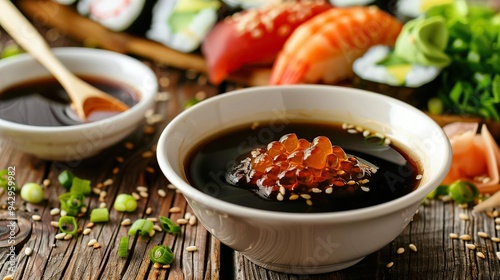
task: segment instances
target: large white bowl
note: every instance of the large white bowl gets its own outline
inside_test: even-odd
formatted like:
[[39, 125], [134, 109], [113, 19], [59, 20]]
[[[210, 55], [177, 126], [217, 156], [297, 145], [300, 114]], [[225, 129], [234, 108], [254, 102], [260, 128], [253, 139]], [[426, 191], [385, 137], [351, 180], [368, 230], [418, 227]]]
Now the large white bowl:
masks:
[[[23, 152], [35, 155], [43, 159], [74, 162], [95, 155], [104, 149], [116, 143], [124, 138], [137, 128], [145, 113], [152, 105], [158, 88], [156, 76], [149, 67], [137, 60], [126, 55], [104, 50], [84, 48], [54, 48], [54, 53], [68, 69], [77, 74], [101, 77], [129, 85], [138, 91], [140, 98], [139, 102], [127, 111], [99, 121], [69, 126], [45, 127], [20, 124], [0, 119], [0, 136], [11, 143], [14, 147]], [[22, 54], [0, 60], [0, 91], [13, 85], [38, 78], [50, 76], [47, 70], [28, 54]]]
[[[223, 243], [240, 252], [253, 262], [271, 270], [293, 273], [322, 273], [346, 268], [360, 261], [363, 257], [380, 249], [397, 237], [411, 220], [425, 196], [438, 186], [448, 171], [451, 159], [451, 147], [446, 136], [438, 125], [418, 109], [390, 97], [361, 90], [331, 86], [309, 85], [258, 87], [239, 90], [214, 97], [195, 105], [178, 116], [166, 127], [159, 140], [157, 154], [160, 167], [170, 182], [183, 193], [193, 210], [207, 230]], [[422, 166], [423, 174], [419, 187], [414, 191], [402, 197], [379, 205], [353, 210], [328, 213], [284, 213], [254, 209], [229, 203], [208, 195], [191, 186], [186, 179], [183, 164], [188, 152], [200, 141], [217, 132], [237, 125], [260, 121], [276, 122], [276, 127], [293, 118], [317, 120], [326, 120], [356, 124], [382, 133], [407, 148]]]

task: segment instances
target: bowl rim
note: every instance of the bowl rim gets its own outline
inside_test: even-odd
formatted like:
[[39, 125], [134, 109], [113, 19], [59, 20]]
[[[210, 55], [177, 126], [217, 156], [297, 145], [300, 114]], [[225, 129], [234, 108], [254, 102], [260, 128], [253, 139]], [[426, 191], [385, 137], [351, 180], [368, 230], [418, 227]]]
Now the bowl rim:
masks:
[[436, 172], [441, 175], [431, 179], [413, 191], [403, 196], [384, 203], [357, 209], [334, 212], [308, 213], [283, 212], [257, 209], [228, 202], [208, 195], [187, 183], [184, 179], [175, 172], [166, 156], [165, 142], [168, 135], [175, 125], [199, 106], [209, 106], [220, 99], [225, 98], [229, 94], [225, 93], [210, 98], [187, 109], [170, 121], [161, 134], [157, 146], [157, 158], [159, 166], [167, 179], [188, 198], [208, 206], [223, 213], [252, 219], [261, 218], [269, 221], [292, 222], [310, 224], [321, 222], [351, 222], [364, 220], [389, 214], [423, 200], [428, 193], [432, 191], [431, 185], [437, 186], [443, 180], [451, 165], [451, 145], [446, 135], [440, 126], [426, 114], [420, 110], [400, 100], [384, 95], [360, 89], [331, 85], [302, 84], [297, 85], [259, 86], [240, 89], [229, 92], [231, 96], [242, 94], [250, 94], [255, 91], [266, 90], [276, 91], [280, 89], [295, 88], [303, 89], [326, 88], [333, 90], [347, 91], [373, 95], [372, 97], [385, 100], [407, 108], [436, 127], [443, 138], [443, 149], [439, 149], [441, 156], [447, 158], [446, 162]]
[[[0, 118], [0, 127], [18, 132], [24, 132], [44, 134], [67, 132], [75, 132], [87, 129], [94, 129], [111, 122], [120, 122], [120, 120], [126, 119], [140, 111], [152, 101], [158, 89], [158, 85], [153, 85], [151, 92], [140, 92], [141, 97], [137, 103], [127, 110], [119, 114], [97, 121], [79, 124], [64, 126], [37, 126], [18, 123], [5, 120]], [[135, 69], [141, 68], [146, 73], [153, 75], [156, 81], [156, 76], [149, 67], [136, 59], [126, 55], [112, 51], [102, 49], [98, 49], [79, 47], [56, 47], [51, 49], [55, 56], [61, 59], [74, 57], [81, 59], [86, 57], [98, 60], [99, 57], [106, 56], [107, 62], [114, 61], [124, 61], [134, 65]], [[34, 57], [27, 53], [23, 53], [8, 57], [0, 60], [0, 70], [4, 67], [10, 67], [10, 65], [20, 63], [33, 63], [38, 64]]]

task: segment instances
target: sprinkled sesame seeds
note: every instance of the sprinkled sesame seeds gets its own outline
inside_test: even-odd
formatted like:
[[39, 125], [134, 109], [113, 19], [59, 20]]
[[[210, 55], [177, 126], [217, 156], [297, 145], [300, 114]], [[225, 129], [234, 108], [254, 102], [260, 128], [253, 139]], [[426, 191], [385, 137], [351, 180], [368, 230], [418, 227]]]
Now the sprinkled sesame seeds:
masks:
[[474, 244], [468, 243], [465, 245], [469, 250], [475, 250], [476, 248], [476, 246]]
[[467, 234], [462, 234], [464, 235], [460, 235], [459, 239], [464, 241], [468, 241], [471, 240], [471, 236]]
[[405, 251], [405, 249], [401, 247], [399, 248], [398, 248], [396, 253], [399, 254], [403, 254]]
[[459, 235], [458, 237], [458, 234], [455, 233], [451, 233], [450, 232], [449, 237], [453, 239], [458, 239]]
[[385, 266], [388, 268], [389, 268], [393, 267], [394, 263], [395, 262], [390, 262]]
[[485, 253], [480, 252], [476, 252], [478, 253], [476, 254], [479, 258], [484, 259], [486, 258], [484, 254]]
[[186, 247], [186, 249], [188, 252], [192, 252], [197, 251], [197, 247], [195, 246], [190, 246]]
[[468, 215], [464, 213], [460, 213], [459, 216], [460, 219], [465, 220], [469, 220], [469, 216]]
[[415, 252], [417, 252], [417, 248], [416, 245], [412, 244], [409, 244], [410, 251], [411, 250]]

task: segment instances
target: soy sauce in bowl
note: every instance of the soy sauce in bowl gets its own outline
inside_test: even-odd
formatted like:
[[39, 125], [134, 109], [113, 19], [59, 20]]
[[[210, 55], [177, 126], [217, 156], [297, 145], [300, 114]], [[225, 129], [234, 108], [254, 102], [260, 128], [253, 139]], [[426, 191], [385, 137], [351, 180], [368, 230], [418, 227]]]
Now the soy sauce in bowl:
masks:
[[[5, 89], [0, 92], [0, 119], [21, 124], [36, 126], [66, 126], [86, 123], [78, 117], [71, 107], [69, 97], [59, 83], [52, 77], [47, 77], [17, 84]], [[131, 107], [138, 103], [140, 96], [134, 88], [128, 85], [104, 78], [91, 76], [81, 76], [81, 78], [97, 88], [117, 98], [126, 104]], [[119, 112], [97, 111], [89, 115], [87, 122], [91, 122], [110, 117], [120, 113]]]

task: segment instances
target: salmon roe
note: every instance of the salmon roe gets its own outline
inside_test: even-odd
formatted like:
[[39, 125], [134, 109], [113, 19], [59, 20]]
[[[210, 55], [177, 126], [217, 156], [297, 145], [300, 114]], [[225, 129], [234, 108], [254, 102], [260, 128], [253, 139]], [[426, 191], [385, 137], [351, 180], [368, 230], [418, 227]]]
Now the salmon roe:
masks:
[[346, 154], [342, 147], [335, 145], [325, 136], [318, 136], [311, 142], [304, 139], [299, 139], [295, 133], [283, 135], [278, 141], [272, 141], [264, 148], [255, 148], [226, 174], [226, 179], [230, 184], [255, 190], [263, 197], [280, 201], [287, 200], [304, 199], [311, 205], [311, 194], [318, 195], [318, 194], [331, 195], [340, 191], [354, 191], [358, 189], [369, 191], [368, 184], [372, 175], [377, 171], [376, 167], [353, 156]]

